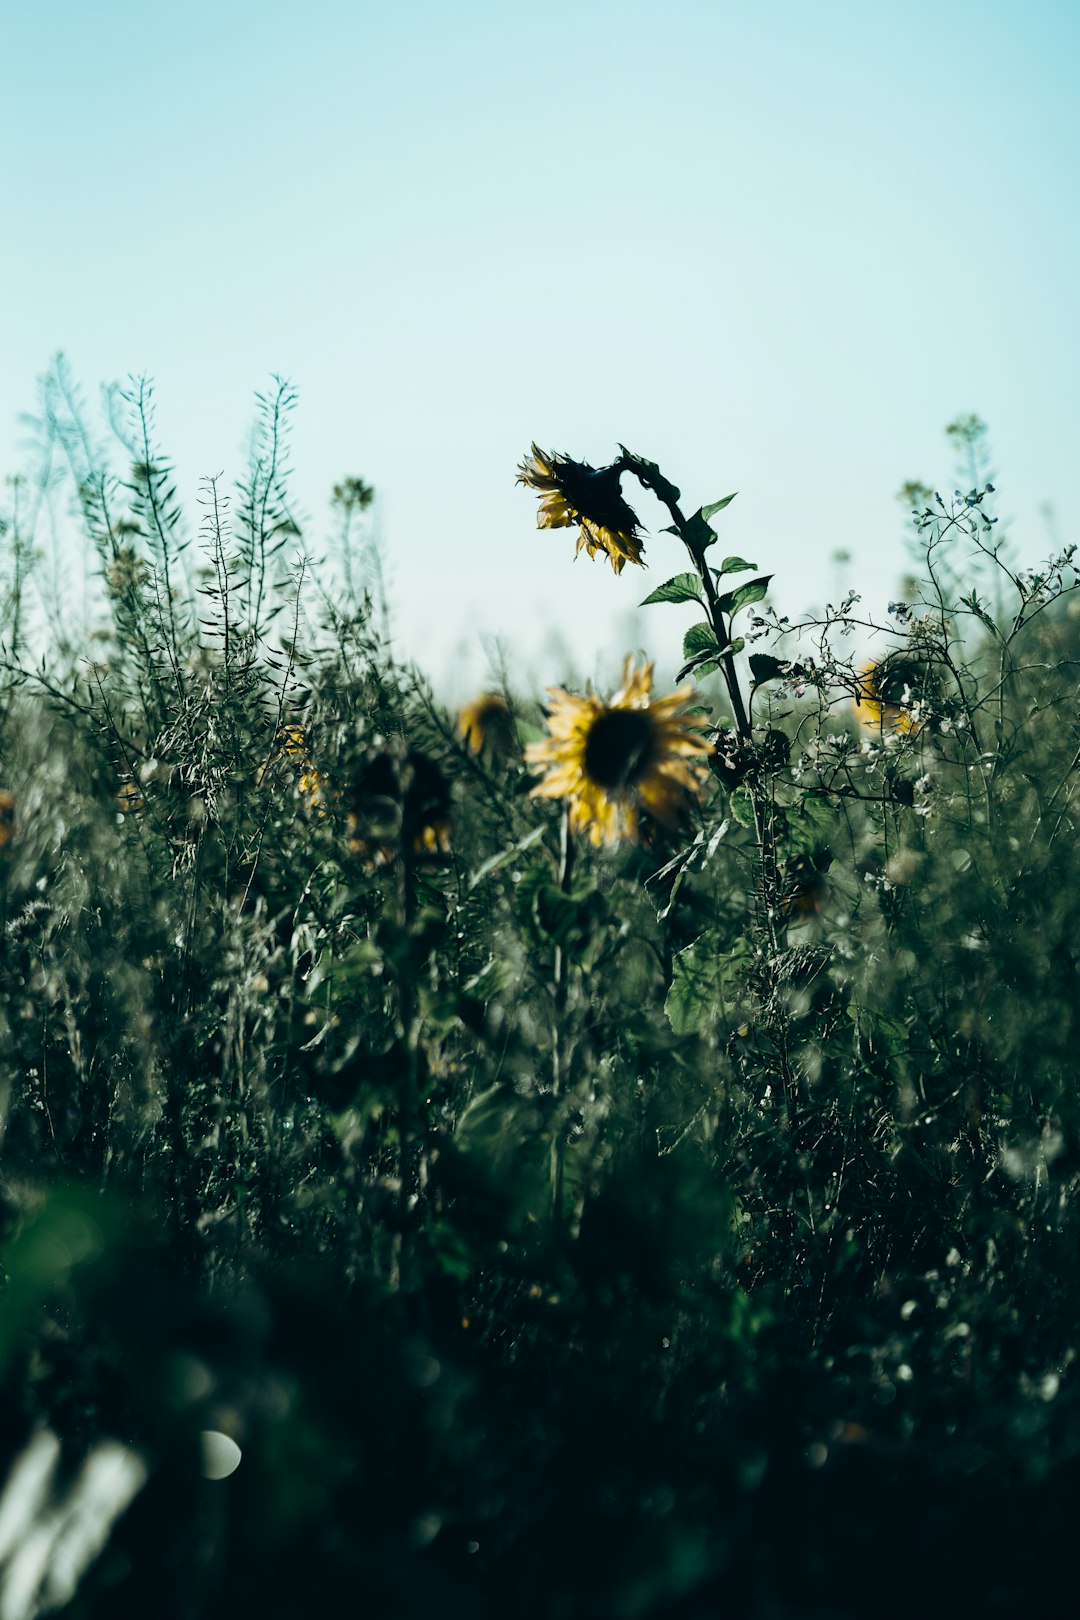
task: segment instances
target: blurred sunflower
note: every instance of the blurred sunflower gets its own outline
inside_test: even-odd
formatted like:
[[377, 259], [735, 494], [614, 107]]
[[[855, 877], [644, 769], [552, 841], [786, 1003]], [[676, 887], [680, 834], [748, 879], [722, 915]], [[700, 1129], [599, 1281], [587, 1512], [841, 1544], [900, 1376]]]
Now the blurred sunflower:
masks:
[[309, 810], [316, 810], [320, 816], [327, 816], [327, 801], [332, 795], [329, 779], [312, 761], [305, 759], [297, 779], [297, 792]]
[[833, 859], [831, 850], [823, 848], [808, 854], [796, 856], [789, 865], [785, 878], [785, 888], [780, 907], [782, 917], [788, 920], [812, 918], [820, 914], [828, 897], [828, 886], [826, 876]]
[[425, 857], [441, 858], [451, 853], [451, 806], [449, 785], [437, 764], [414, 747], [401, 750], [387, 748], [373, 753], [357, 772], [349, 790], [346, 824], [349, 851], [362, 857], [371, 868], [389, 866], [403, 849]]
[[472, 701], [464, 705], [458, 713], [457, 729], [460, 739], [477, 755], [489, 754], [504, 755], [511, 751], [515, 734], [512, 714], [504, 698], [498, 694], [482, 692]]
[[16, 800], [14, 794], [6, 790], [0, 790], [0, 849], [6, 847], [11, 841], [14, 835], [16, 827]]
[[634, 511], [622, 497], [618, 464], [597, 469], [559, 454], [542, 452], [534, 442], [529, 456], [519, 465], [517, 481], [542, 495], [537, 521], [540, 528], [580, 527], [575, 556], [584, 548], [590, 557], [605, 553], [617, 575], [628, 561], [643, 567], [640, 525]]
[[856, 686], [855, 704], [860, 725], [872, 731], [895, 731], [912, 734], [918, 731], [921, 723], [917, 713], [912, 712], [925, 681], [925, 669], [909, 660], [889, 657], [867, 663], [860, 672]]
[[690, 797], [700, 790], [702, 757], [711, 753], [711, 745], [697, 728], [699, 722], [682, 714], [695, 690], [689, 685], [666, 697], [651, 699], [652, 663], [635, 668], [629, 655], [624, 663], [622, 685], [608, 703], [594, 695], [582, 697], [558, 688], [550, 689], [549, 738], [526, 747], [526, 762], [548, 772], [532, 791], [533, 796], [568, 800], [570, 826], [597, 846], [637, 835], [640, 813], [669, 826], [675, 826]]
[[119, 786], [116, 797], [118, 810], [123, 815], [140, 813], [146, 809], [146, 802], [139, 785], [134, 779], [130, 778]]
[[[311, 756], [309, 733], [303, 724], [291, 724], [280, 729], [277, 738], [277, 752], [271, 757], [270, 764], [281, 758], [287, 759], [297, 771], [296, 790], [308, 810], [314, 810], [321, 816], [327, 816], [327, 802], [335, 796], [329, 777], [315, 764]], [[260, 786], [265, 776], [265, 768], [260, 768], [257, 778]]]

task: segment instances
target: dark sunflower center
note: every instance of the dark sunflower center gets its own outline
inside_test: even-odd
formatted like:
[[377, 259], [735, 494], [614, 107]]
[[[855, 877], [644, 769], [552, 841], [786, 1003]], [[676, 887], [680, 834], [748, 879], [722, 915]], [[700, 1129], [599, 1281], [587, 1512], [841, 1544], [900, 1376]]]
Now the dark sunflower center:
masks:
[[652, 762], [654, 742], [654, 728], [648, 712], [628, 709], [609, 709], [599, 716], [590, 728], [584, 751], [584, 773], [594, 784], [608, 791], [633, 786], [646, 774]]

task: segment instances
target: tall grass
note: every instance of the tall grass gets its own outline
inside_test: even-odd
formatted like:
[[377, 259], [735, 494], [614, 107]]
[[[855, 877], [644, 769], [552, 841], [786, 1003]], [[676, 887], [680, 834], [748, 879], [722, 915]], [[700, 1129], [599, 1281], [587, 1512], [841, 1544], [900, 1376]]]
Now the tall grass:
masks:
[[[672, 603], [701, 603], [683, 655], [715, 753], [685, 816], [614, 845], [574, 833], [560, 804], [537, 799], [522, 746], [545, 735], [535, 700], [504, 689], [483, 735], [460, 728], [419, 674], [391, 659], [363, 480], [338, 485], [335, 586], [312, 560], [288, 495], [289, 387], [262, 396], [250, 467], [235, 492], [211, 477], [186, 512], [155, 436], [152, 390], [144, 382], [110, 398], [114, 448], [101, 448], [62, 369], [46, 385], [41, 464], [12, 490], [4, 519], [0, 1019], [3, 1432], [15, 1483], [0, 1501], [2, 1613], [283, 1614], [346, 1600], [376, 1615], [859, 1615], [946, 1609], [1010, 1615], [1063, 1580], [1080, 1441], [1075, 1375], [1080, 1117], [1076, 1079], [1077, 645], [1072, 549], [1022, 570], [995, 527], [982, 424], [964, 418], [950, 432], [970, 475], [951, 499], [916, 485], [907, 599], [875, 617], [852, 596], [800, 625], [778, 619], [742, 558], [712, 565], [724, 501], [686, 512], [661, 469], [624, 451], [617, 466], [666, 502], [692, 567], [652, 593], [657, 650], [671, 637]], [[41, 545], [49, 514], [69, 507], [95, 566], [87, 600], [64, 600]], [[77, 1472], [111, 1445], [127, 1461], [110, 1490]], [[240, 1467], [216, 1480], [224, 1435], [240, 1446]], [[26, 1484], [55, 1435], [61, 1462]]]

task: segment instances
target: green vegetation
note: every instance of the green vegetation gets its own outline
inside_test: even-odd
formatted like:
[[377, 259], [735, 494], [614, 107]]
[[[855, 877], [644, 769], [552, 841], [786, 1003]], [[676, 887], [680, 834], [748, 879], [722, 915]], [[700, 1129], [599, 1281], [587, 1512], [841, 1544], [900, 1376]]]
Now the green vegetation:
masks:
[[[601, 471], [536, 451], [522, 469], [549, 528], [577, 527], [595, 566], [637, 564], [643, 536], [619, 482], [636, 479], [665, 505], [692, 566], [651, 592], [650, 625], [660, 649], [691, 602], [683, 664], [700, 691], [669, 706], [630, 665], [614, 698], [557, 694], [549, 713], [581, 728], [565, 747], [512, 689], [486, 697], [457, 725], [419, 676], [389, 658], [361, 479], [337, 486], [337, 586], [306, 560], [287, 485], [288, 389], [263, 398], [250, 471], [230, 506], [220, 479], [204, 484], [195, 532], [180, 511], [144, 384], [111, 401], [125, 472], [109, 474], [61, 371], [47, 385], [46, 473], [12, 489], [5, 524], [0, 712], [0, 1349], [4, 1454], [20, 1488], [0, 1497], [0, 1595], [11, 1617], [67, 1602], [72, 1616], [289, 1615], [351, 1604], [374, 1616], [750, 1617], [1016, 1613], [1055, 1593], [1068, 1555], [1080, 1455], [1075, 1355], [1080, 1289], [1076, 771], [1080, 756], [1073, 549], [1022, 572], [994, 525], [981, 422], [950, 429], [971, 469], [951, 501], [915, 485], [912, 585], [876, 627], [851, 595], [811, 623], [780, 621], [746, 561], [713, 551], [726, 499], [686, 514], [661, 469], [629, 452]], [[34, 503], [71, 498], [98, 566], [99, 597], [79, 621], [35, 549]], [[551, 566], [569, 566], [570, 548], [552, 535]]]

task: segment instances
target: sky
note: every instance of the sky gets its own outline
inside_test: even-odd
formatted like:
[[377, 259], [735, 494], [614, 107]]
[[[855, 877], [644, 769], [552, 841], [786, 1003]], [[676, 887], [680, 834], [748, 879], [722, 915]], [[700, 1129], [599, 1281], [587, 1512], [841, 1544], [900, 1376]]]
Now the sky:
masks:
[[541, 7], [504, 0], [0, 0], [0, 220], [0, 476], [23, 469], [38, 379], [60, 349], [93, 402], [100, 384], [147, 372], [156, 382], [159, 427], [195, 521], [200, 475], [242, 476], [255, 395], [275, 372], [295, 383], [294, 492], [313, 551], [330, 535], [330, 488], [345, 475], [374, 484], [398, 650], [456, 695], [483, 681], [495, 637], [524, 683], [605, 674], [632, 645], [670, 663], [692, 608], [634, 609], [647, 592], [686, 564], [650, 497], [632, 498], [647, 529], [646, 572], [573, 557], [573, 536], [536, 530], [536, 499], [513, 480], [531, 441], [601, 465], [623, 444], [659, 462], [692, 507], [739, 491], [721, 518], [723, 546], [776, 575], [772, 600], [787, 613], [835, 595], [839, 577], [880, 609], [907, 565], [899, 484], [914, 477], [952, 488], [955, 460], [942, 430], [959, 412], [976, 411], [990, 424], [1001, 512], [1023, 557], [1048, 551], [1047, 507], [1068, 539], [1080, 372], [1079, 7], [1075, 0], [914, 0], [899, 6], [852, 0], [553, 0]]

